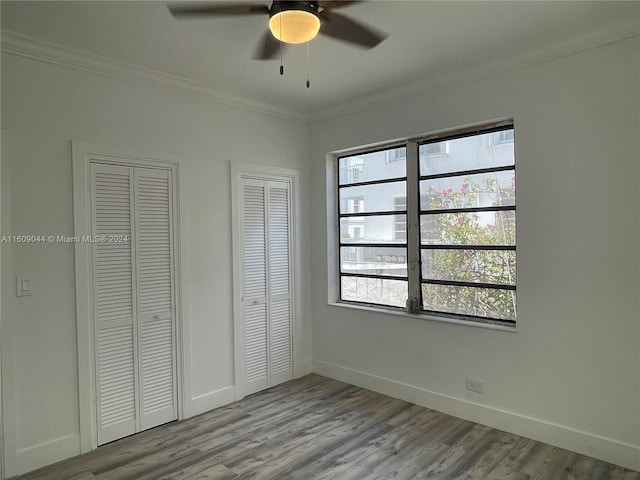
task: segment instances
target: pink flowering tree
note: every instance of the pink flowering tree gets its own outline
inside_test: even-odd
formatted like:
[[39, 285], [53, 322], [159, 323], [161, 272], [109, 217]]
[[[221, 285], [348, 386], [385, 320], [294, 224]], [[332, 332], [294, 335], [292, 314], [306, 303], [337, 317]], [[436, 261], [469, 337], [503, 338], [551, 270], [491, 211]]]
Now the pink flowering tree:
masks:
[[[515, 285], [516, 259], [514, 251], [491, 249], [427, 249], [422, 251], [422, 269], [424, 279], [445, 280], [496, 285]], [[485, 246], [515, 245], [515, 211], [498, 211], [494, 212], [459, 212], [422, 216], [421, 226], [422, 244]], [[485, 317], [515, 320], [515, 292], [504, 288], [483, 288], [430, 284], [423, 284], [423, 300], [425, 309], [481, 316]], [[484, 206], [514, 205], [515, 180], [512, 176], [510, 188], [500, 188], [495, 176], [488, 175], [481, 179], [465, 178], [459, 189], [447, 188], [438, 190], [432, 186], [427, 187], [422, 193], [422, 209], [443, 210]]]

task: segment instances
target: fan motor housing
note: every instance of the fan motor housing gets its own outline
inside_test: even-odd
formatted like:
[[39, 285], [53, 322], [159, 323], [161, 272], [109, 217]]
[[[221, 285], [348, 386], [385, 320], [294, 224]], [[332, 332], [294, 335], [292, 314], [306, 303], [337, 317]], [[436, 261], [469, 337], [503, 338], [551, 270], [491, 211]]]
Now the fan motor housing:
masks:
[[295, 10], [308, 12], [318, 16], [319, 10], [318, 1], [273, 1], [270, 10], [270, 17], [272, 17], [276, 14], [282, 12], [291, 10]]
[[316, 36], [320, 28], [320, 20], [317, 1], [274, 1], [269, 12], [270, 17], [269, 22], [269, 28], [273, 36], [278, 40], [285, 43], [296, 44], [308, 42]]

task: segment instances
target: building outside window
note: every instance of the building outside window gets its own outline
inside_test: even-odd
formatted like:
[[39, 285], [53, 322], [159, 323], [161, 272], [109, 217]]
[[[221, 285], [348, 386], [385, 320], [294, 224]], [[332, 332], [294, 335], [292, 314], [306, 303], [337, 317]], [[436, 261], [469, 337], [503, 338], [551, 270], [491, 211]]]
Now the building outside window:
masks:
[[388, 150], [385, 152], [387, 160], [386, 159], [387, 163], [404, 162], [406, 161], [406, 150], [405, 147], [395, 148]]
[[[407, 224], [406, 213], [394, 216], [394, 240], [406, 241], [407, 237]], [[406, 212], [407, 207], [406, 202], [406, 195], [398, 195], [393, 198], [394, 204], [394, 210]]]

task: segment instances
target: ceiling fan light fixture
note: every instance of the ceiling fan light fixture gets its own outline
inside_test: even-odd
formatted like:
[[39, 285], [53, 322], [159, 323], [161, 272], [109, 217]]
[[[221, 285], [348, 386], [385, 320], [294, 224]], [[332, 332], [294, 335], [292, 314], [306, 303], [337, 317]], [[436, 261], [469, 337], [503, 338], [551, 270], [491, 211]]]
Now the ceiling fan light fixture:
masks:
[[318, 34], [320, 27], [320, 20], [313, 8], [308, 2], [277, 2], [280, 4], [278, 9], [272, 9], [272, 14], [269, 21], [269, 27], [271, 32], [276, 39], [285, 43], [297, 44], [307, 42], [313, 39]]

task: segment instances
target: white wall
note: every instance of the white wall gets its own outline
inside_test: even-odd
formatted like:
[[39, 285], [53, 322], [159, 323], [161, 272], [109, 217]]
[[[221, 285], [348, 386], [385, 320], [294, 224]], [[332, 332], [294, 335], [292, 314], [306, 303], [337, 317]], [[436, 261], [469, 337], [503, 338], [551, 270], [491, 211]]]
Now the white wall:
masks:
[[[328, 305], [327, 268], [317, 268], [312, 275], [311, 301], [314, 371], [338, 378], [457, 415], [640, 470], [639, 216], [639, 40], [635, 38], [453, 86], [311, 126], [312, 193], [312, 265], [328, 265], [327, 224], [326, 158], [327, 152], [500, 118], [514, 117], [516, 133], [518, 247], [518, 328], [514, 333]], [[465, 390], [466, 376], [484, 380], [484, 395]]]
[[[75, 140], [172, 154], [179, 159], [182, 242], [184, 320], [190, 333], [186, 341], [192, 351], [186, 362], [187, 415], [198, 413], [234, 399], [230, 161], [298, 169], [301, 173], [301, 191], [308, 191], [308, 126], [288, 120], [11, 55], [2, 54], [2, 196], [2, 234], [73, 235], [71, 141]], [[73, 247], [70, 243], [23, 246], [2, 245], [3, 378], [8, 477], [79, 453], [78, 391]], [[35, 296], [16, 298], [14, 277], [17, 273], [31, 275]], [[303, 221], [301, 238], [303, 283], [307, 286], [308, 230], [308, 221]], [[302, 371], [310, 368], [310, 330], [307, 319], [302, 319], [305, 359]], [[308, 218], [308, 199], [303, 197], [301, 218]], [[303, 290], [303, 303], [309, 293]]]

